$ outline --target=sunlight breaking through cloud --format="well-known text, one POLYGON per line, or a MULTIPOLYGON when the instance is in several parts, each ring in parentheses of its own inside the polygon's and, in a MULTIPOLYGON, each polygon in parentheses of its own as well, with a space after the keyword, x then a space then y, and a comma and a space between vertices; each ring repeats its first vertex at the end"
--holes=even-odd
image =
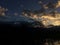
MULTIPOLYGON (((58 1, 58 5, 57 3, 56 7, 52 7, 52 9, 51 13, 48 13, 48 12, 44 14, 44 12, 42 12, 42 16, 40 12, 40 14, 36 13, 38 14, 31 13, 29 14, 27 13, 23 13, 24 16, 28 17, 37 21, 43 24, 45 26, 43 27, 55 26, 60 26, 60 13, 59 13, 55 10, 57 6, 58 8, 60 5, 60 1, 58 1), (54 8, 54 9, 53 10, 53 8, 54 8), (30 15, 30 16, 29 17, 29 15, 30 15)), ((47 7, 44 7, 44 4, 43 7, 45 8, 47 7)), ((39 3, 41 3, 40 1, 39 3)), ((54 6, 53 4, 52 6, 54 6)))

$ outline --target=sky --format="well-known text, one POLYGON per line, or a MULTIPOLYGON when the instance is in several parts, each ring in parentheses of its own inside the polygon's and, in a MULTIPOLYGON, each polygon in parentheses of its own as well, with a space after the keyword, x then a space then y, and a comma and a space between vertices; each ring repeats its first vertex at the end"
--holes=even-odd
MULTIPOLYGON (((39 0, 0 0, 0 6, 5 7, 3 8, 8 8, 8 13, 13 14, 14 12, 21 13, 21 11, 24 9, 22 8, 28 9, 39 10, 40 8, 40 4, 39 6, 38 1, 41 1, 39 0)), ((47 2, 52 1, 54 3, 58 0, 41 0, 45 3, 49 3, 47 2)))
POLYGON ((35 0, 0 0, 0 6, 4 7, 9 9, 9 13, 17 12, 20 13, 21 12, 23 8, 28 9, 33 9, 31 8, 35 9, 39 9, 38 3, 37 2, 39 1, 35 0))
MULTIPOLYGON (((28 10, 29 9, 38 10, 42 7, 38 4, 38 1, 41 1, 39 0, 0 0, 0 6, 4 7, 2 8, 7 8, 8 10, 7 15, 10 14, 8 15, 12 15, 16 12, 17 13, 20 15, 23 10, 23 9, 27 9, 28 10)), ((52 1, 52 3, 56 3, 58 1, 56 0, 41 0, 43 3, 44 4, 48 3, 48 2, 52 1)), ((8 17, 10 20, 13 19, 13 16, 12 17, 8 17)), ((16 18, 18 18, 17 16, 16 18)), ((14 19, 15 19, 15 18, 14 17, 14 19)))

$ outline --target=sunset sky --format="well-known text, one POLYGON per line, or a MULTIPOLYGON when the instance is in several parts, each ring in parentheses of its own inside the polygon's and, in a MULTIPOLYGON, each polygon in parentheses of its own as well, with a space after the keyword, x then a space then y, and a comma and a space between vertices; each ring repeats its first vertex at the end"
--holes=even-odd
MULTIPOLYGON (((41 1, 39 0, 0 0, 0 6, 5 7, 3 8, 8 8, 9 9, 8 12, 10 14, 14 14, 12 13, 16 12, 20 14, 23 9, 23 8, 28 9, 39 10, 40 8, 40 4, 39 6, 38 1, 41 1)), ((43 1, 44 4, 49 3, 47 2, 52 1, 52 3, 56 3, 58 1, 56 0, 40 0, 43 1)))
MULTIPOLYGON (((11 15, 11 17, 4 17, 0 18, 0 20, 4 21, 8 21, 11 20, 9 21, 13 20, 11 21, 17 20, 21 20, 19 19, 23 20, 22 17, 16 16, 18 12, 18 15, 22 15, 21 14, 23 10, 23 9, 27 9, 28 11, 28 9, 35 10, 40 10, 41 8, 40 3, 39 5, 39 1, 42 1, 44 5, 45 4, 46 4, 50 2, 51 1, 52 1, 53 4, 58 2, 57 1, 57 0, 0 0, 0 6, 3 8, 7 8, 8 10, 6 13, 6 15, 11 15), (15 17, 14 15, 15 13, 15 17)), ((59 8, 58 9, 60 12, 59 8)))

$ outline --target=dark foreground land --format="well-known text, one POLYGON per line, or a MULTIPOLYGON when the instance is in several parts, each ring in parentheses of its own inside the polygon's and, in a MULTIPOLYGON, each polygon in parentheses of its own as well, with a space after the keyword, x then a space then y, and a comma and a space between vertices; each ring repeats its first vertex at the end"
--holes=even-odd
POLYGON ((60 40, 60 27, 56 27, 48 28, 49 29, 45 28, 36 28, 30 27, 27 25, 26 24, 22 25, 18 25, 6 24, 0 24, 0 42, 1 40, 0 44, 4 44, 15 45, 23 45, 21 44, 26 45, 43 45, 40 43, 45 43, 43 42, 47 39, 54 40, 60 40))

